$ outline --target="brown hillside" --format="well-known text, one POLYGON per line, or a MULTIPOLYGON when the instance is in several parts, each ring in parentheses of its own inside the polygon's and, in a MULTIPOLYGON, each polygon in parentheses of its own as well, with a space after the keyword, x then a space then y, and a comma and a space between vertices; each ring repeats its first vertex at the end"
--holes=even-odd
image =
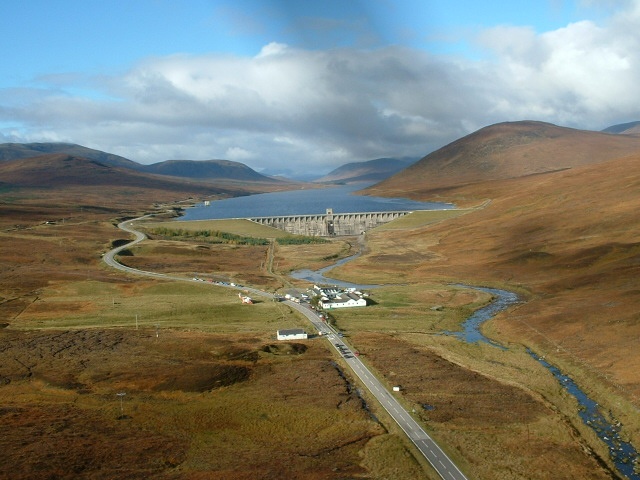
POLYGON ((236 182, 224 180, 213 182, 159 175, 111 166, 89 159, 61 153, 8 161, 0 163, 0 204, 20 204, 22 209, 27 205, 34 205, 41 212, 45 209, 52 206, 62 207, 66 205, 99 206, 103 208, 115 209, 146 208, 157 202, 171 202, 199 198, 220 198, 287 189, 292 186, 284 182, 236 182), (50 197, 56 199, 49 202, 41 200, 50 197))
POLYGON ((435 190, 485 181, 519 177, 591 164, 622 157, 640 151, 640 137, 570 129, 540 122, 524 121, 492 125, 460 139, 428 155, 412 166, 366 191, 371 194, 402 194, 425 189, 435 190))
MULTIPOLYGON (((157 176, 111 166, 93 160, 61 153, 63 154, 51 154, 0 163, 0 182, 13 186, 26 187, 56 188, 77 185, 92 186, 108 186, 106 185, 183 190, 190 188, 194 188, 192 183, 157 176)), ((195 189, 206 189, 205 185, 196 185, 195 189)))
POLYGON ((466 215, 432 226, 414 230, 412 234, 400 236, 395 232, 381 232, 370 238, 372 255, 366 258, 366 270, 394 269, 408 281, 433 278, 527 289, 531 293, 526 304, 496 323, 494 334, 530 346, 544 354, 559 356, 591 374, 640 406, 640 350, 636 347, 640 334, 640 207, 640 154, 629 157, 552 173, 471 185, 450 191, 458 198, 491 199, 489 204, 466 215), (401 259, 386 260, 390 252, 408 250, 421 253, 414 265, 403 263, 401 259))

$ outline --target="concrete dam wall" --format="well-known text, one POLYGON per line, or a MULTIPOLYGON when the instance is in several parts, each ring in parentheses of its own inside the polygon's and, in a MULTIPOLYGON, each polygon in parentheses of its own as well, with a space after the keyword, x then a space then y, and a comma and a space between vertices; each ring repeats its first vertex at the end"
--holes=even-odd
POLYGON ((251 221, 283 230, 293 234, 312 236, 331 236, 360 235, 366 231, 411 213, 410 211, 371 212, 357 213, 348 213, 334 214, 332 209, 327 209, 326 214, 261 217, 248 218, 251 221))

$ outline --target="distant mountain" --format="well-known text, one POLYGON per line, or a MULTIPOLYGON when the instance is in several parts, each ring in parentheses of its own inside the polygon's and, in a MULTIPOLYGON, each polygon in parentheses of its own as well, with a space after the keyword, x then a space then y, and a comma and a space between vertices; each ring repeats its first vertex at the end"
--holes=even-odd
POLYGON ((276 179, 260 174, 242 163, 224 160, 195 161, 191 160, 171 160, 148 165, 143 165, 123 157, 75 144, 63 143, 6 143, 0 145, 0 164, 5 161, 37 157, 46 154, 64 154, 96 161, 104 165, 124 168, 132 170, 160 175, 178 177, 205 182, 214 182, 227 181, 239 183, 244 182, 265 183, 271 185, 285 184, 286 180, 276 179))
POLYGON ((543 173, 571 168, 582 165, 593 164, 640 152, 640 137, 579 130, 533 121, 521 121, 496 124, 479 130, 456 141, 430 154, 401 172, 366 190, 367 193, 386 195, 431 190, 438 190, 476 183, 543 173))
POLYGON ((640 120, 632 122, 621 124, 611 126, 601 131, 606 133, 625 134, 640 134, 640 120))
POLYGON ((61 153, 0 162, 0 184, 15 187, 24 187, 54 189, 61 189, 74 186, 89 187, 97 186, 106 187, 110 186, 147 188, 182 191, 199 191, 211 194, 214 190, 210 184, 200 183, 145 173, 126 168, 111 166, 94 160, 61 153))
POLYGON ((59 143, 5 143, 0 145, 0 161, 5 161, 26 158, 30 158, 46 154, 53 154, 62 153, 78 157, 82 157, 99 162, 105 165, 134 169, 140 168, 140 164, 120 156, 89 148, 77 144, 59 143))
POLYGON ((417 160, 416 159, 402 158, 381 158, 368 161, 348 163, 332 171, 325 176, 315 180, 316 183, 345 183, 368 182, 379 182, 393 175, 406 168, 417 160))
POLYGON ((229 180, 257 182, 281 182, 283 181, 262 175, 249 167, 241 163, 225 160, 208 160, 204 161, 184 160, 170 160, 150 165, 141 166, 140 170, 150 173, 202 180, 203 181, 224 179, 229 180))

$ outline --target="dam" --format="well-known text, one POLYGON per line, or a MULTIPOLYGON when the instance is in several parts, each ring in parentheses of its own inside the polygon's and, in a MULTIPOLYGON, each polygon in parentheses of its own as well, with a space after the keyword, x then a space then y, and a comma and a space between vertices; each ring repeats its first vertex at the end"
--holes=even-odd
POLYGON ((252 217, 247 219, 253 222, 286 231, 293 234, 311 236, 347 236, 360 235, 371 229, 411 213, 411 211, 395 211, 352 213, 334 213, 330 207, 325 214, 295 215, 260 217, 252 217))

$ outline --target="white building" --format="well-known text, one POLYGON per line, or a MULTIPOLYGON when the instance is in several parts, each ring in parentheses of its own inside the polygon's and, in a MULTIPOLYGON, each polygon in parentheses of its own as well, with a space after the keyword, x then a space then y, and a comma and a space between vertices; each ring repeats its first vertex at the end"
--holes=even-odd
POLYGON ((318 305, 323 309, 345 308, 366 306, 367 304, 366 299, 352 292, 345 292, 330 298, 328 297, 322 297, 318 305))
POLYGON ((284 329, 277 331, 277 340, 296 340, 307 339, 308 337, 307 333, 302 329, 284 329))

